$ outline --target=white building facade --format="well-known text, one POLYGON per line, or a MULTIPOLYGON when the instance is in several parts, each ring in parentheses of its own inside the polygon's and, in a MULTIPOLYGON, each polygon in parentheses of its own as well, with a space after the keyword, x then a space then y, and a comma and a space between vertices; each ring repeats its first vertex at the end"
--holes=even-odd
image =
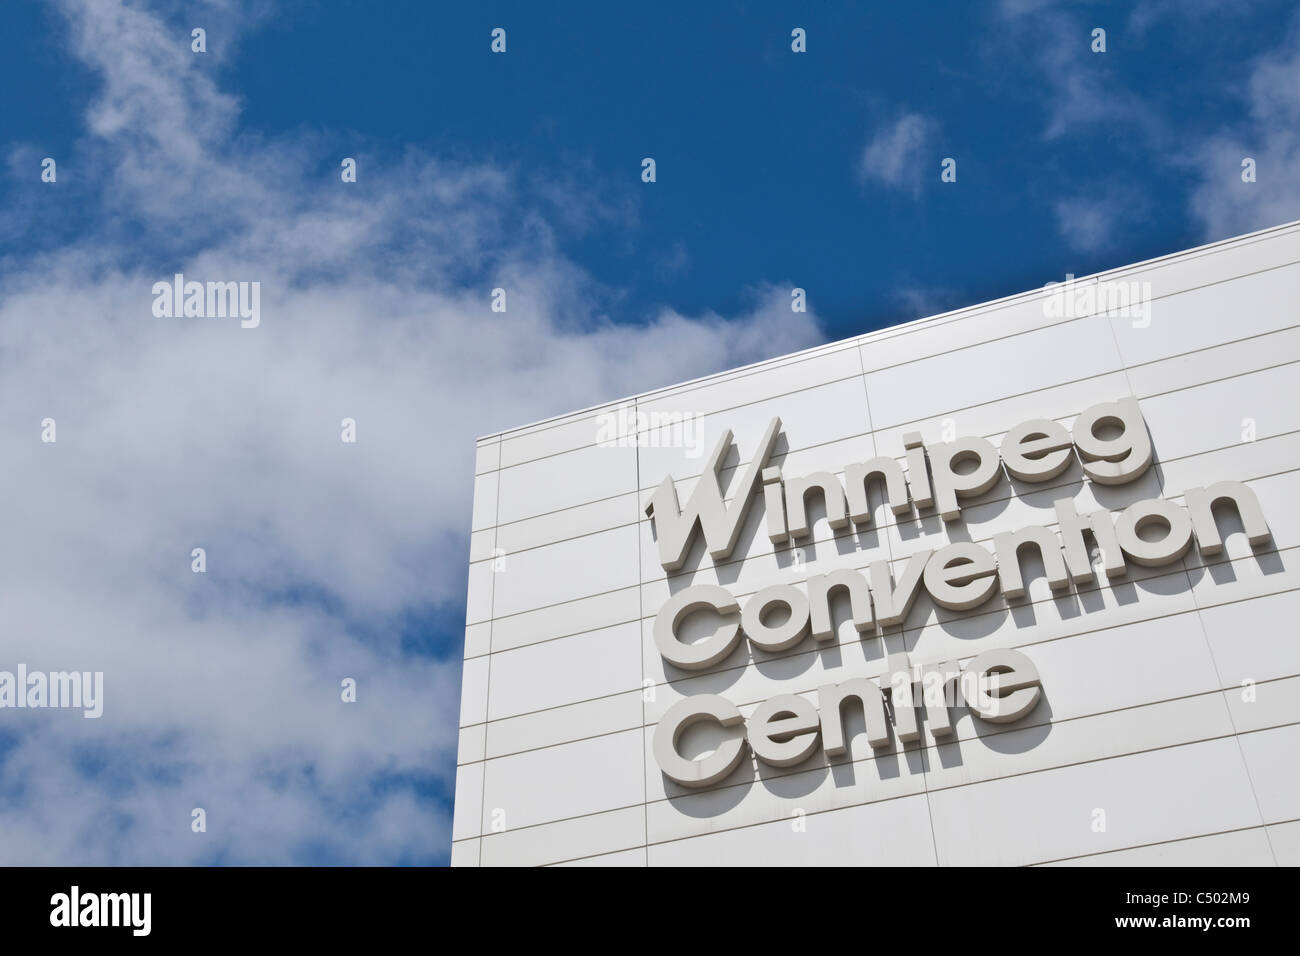
POLYGON ((452 865, 1293 865, 1300 864, 1300 267, 1300 224, 1292 224, 820 347, 484 438, 478 441, 452 853, 452 865))

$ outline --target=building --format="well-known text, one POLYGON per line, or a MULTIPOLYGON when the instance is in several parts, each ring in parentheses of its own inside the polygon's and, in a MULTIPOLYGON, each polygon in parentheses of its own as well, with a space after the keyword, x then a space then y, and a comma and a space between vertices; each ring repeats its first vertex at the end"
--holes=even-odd
POLYGON ((452 864, 761 865, 1300 864, 1300 307, 1300 222, 864 335, 487 437, 478 441, 452 864))

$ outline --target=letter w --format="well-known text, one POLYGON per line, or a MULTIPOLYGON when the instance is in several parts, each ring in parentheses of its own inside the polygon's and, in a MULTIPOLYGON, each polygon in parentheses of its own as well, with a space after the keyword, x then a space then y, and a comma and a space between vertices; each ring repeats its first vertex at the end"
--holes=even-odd
POLYGON ((680 507, 675 485, 671 475, 664 478, 646 508, 646 514, 654 520, 662 566, 668 571, 678 570, 683 566, 697 527, 701 527, 710 556, 715 563, 728 557, 735 546, 763 470, 779 436, 781 425, 780 418, 773 418, 767 427, 759 448, 739 483, 729 510, 724 507, 719 471, 733 439, 730 429, 723 434, 695 488, 684 511, 680 507))

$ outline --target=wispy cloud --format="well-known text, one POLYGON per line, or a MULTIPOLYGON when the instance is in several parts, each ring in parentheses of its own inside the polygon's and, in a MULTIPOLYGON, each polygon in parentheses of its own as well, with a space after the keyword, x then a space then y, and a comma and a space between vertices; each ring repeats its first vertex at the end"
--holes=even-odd
POLYGON ((930 156, 930 147, 936 132, 935 122, 918 113, 906 113, 893 122, 881 126, 874 134, 862 152, 858 167, 859 178, 864 182, 873 182, 908 192, 914 196, 919 196, 926 170, 934 170, 937 177, 938 157, 930 156))
POLYGON ((1235 0, 1141 0, 1133 6, 1127 21, 1127 28, 1130 33, 1140 36, 1160 24, 1189 22, 1198 24, 1205 15, 1224 10, 1241 10, 1241 4, 1235 0))
MULTIPOLYGON (((1207 242, 1300 218, 1300 15, 1293 16, 1276 48, 1247 65, 1245 81, 1224 77, 1225 90, 1239 97, 1241 119, 1211 133, 1191 128, 1183 116, 1174 116, 1122 86, 1087 44, 1091 23, 1078 13, 1031 0, 1005 0, 999 5, 1000 21, 1012 30, 1017 43, 1032 50, 1033 73, 1042 87, 1038 96, 1045 114, 1044 139, 1053 140, 1103 135, 1166 174, 1189 180, 1187 206, 1207 242), (1242 181, 1242 161, 1247 158, 1255 160, 1256 182, 1242 181)), ((1125 219, 1145 215, 1150 205, 1129 180, 1111 174, 1089 184, 1071 183, 1069 192, 1051 203, 1061 235, 1076 252, 1096 252, 1110 242, 1125 219)), ((1140 37, 1156 29, 1175 31, 1200 25, 1204 19, 1229 7, 1220 0, 1195 0, 1185 3, 1148 0, 1131 11, 1124 36, 1140 37)))
POLYGON ((903 310, 898 321, 908 321, 940 314, 958 305, 962 304, 960 294, 949 288, 908 283, 899 286, 890 294, 890 299, 903 310))
POLYGON ((1104 68, 1106 54, 1094 54, 1091 49, 1091 30, 1099 25, 1066 8, 1032 0, 1004 0, 999 5, 999 31, 1009 30, 1014 43, 1011 49, 1028 58, 1041 85, 1039 96, 1045 115, 1044 138, 1053 140, 1104 125, 1115 127, 1137 124, 1145 136, 1158 136, 1159 132, 1142 100, 1117 83, 1104 68))
POLYGON ((1300 219, 1300 14, 1294 15, 1277 48, 1252 62, 1242 96, 1244 109, 1241 121, 1221 130, 1189 150, 1188 157, 1200 181, 1192 195, 1191 207, 1208 241, 1300 219), (1249 158, 1255 162, 1255 182, 1243 181, 1243 161, 1249 158))
POLYGON ((1140 192, 1130 186, 1112 182, 1089 193, 1073 195, 1057 200, 1053 206, 1059 232, 1073 251, 1084 253, 1095 253, 1118 241, 1123 226, 1145 216, 1150 205, 1140 192))

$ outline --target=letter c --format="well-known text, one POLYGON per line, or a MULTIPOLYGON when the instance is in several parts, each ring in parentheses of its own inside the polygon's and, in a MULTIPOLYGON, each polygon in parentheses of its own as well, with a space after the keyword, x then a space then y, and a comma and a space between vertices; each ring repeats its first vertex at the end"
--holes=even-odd
POLYGON ((733 651, 740 638, 739 605, 731 594, 719 585, 694 585, 681 591, 662 606, 654 622, 653 633, 657 649, 664 659, 684 670, 701 670, 719 663, 733 651), (695 612, 710 608, 720 615, 732 616, 732 620, 722 622, 712 635, 696 643, 686 645, 677 639, 677 630, 683 620, 695 612))
POLYGON ((693 788, 709 786, 727 777, 738 765, 744 754, 744 720, 739 710, 727 700, 716 694, 704 694, 686 698, 670 707, 659 721, 653 740, 653 752, 663 773, 683 786, 693 788), (703 720, 713 720, 728 730, 713 753, 699 760, 686 759, 677 751, 677 742, 682 732, 692 725, 703 720))

